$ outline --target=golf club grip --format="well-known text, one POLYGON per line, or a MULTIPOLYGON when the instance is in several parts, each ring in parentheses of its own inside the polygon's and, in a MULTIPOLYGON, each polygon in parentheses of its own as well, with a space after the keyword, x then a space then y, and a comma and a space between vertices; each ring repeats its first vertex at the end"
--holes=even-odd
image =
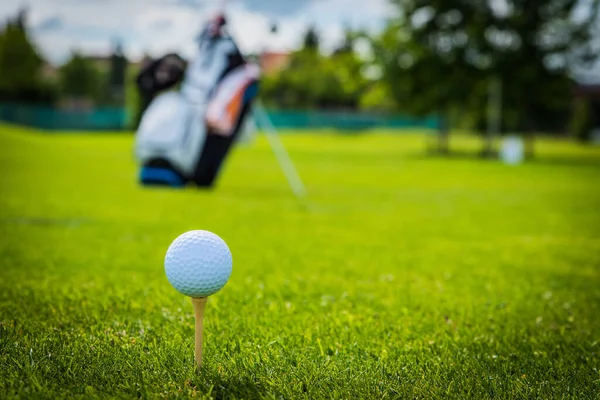
POLYGON ((195 321, 195 358, 198 368, 200 368, 202 364, 203 350, 203 323, 204 311, 207 299, 208 298, 192 298, 192 303, 194 307, 195 321))

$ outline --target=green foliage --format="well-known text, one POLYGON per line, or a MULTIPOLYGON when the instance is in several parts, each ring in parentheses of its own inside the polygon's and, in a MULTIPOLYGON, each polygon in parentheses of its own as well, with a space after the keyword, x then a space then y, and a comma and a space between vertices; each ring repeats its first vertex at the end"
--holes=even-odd
POLYGON ((592 39, 592 27, 598 13, 598 0, 593 0, 587 17, 579 22, 567 22, 578 5, 577 1, 548 0, 533 2, 526 0, 512 1, 507 9, 498 9, 480 1, 444 0, 394 0, 400 15, 388 25, 387 29, 373 40, 375 63, 383 69, 383 78, 400 106, 417 114, 448 110, 459 106, 478 127, 485 122, 486 88, 491 77, 501 77, 503 96, 503 106, 506 117, 506 129, 561 129, 568 118, 571 80, 568 74, 569 67, 594 58, 587 50, 592 39))
POLYGON ((353 53, 354 51, 354 47, 357 35, 357 34, 350 29, 346 27, 344 34, 344 40, 341 46, 337 48, 334 52, 334 54, 340 54, 340 53, 344 54, 353 53))
POLYGON ((102 97, 104 85, 103 84, 102 76, 92 61, 76 52, 72 56, 68 62, 60 68, 60 82, 62 95, 68 97, 85 98, 97 100, 102 97))
POLYGON ((358 109, 360 98, 367 88, 368 82, 362 73, 364 65, 363 61, 352 51, 339 51, 329 56, 320 53, 309 47, 295 52, 291 55, 289 66, 278 73, 264 78, 261 87, 261 95, 265 103, 273 107, 281 108, 312 109, 316 108, 327 109, 358 109))
POLYGON ((110 67, 107 75, 105 78, 107 82, 103 90, 105 93, 106 99, 104 103, 114 105, 125 106, 127 101, 126 87, 127 83, 126 81, 128 77, 127 71, 129 62, 123 53, 120 43, 119 42, 110 58, 110 67))
POLYGON ((575 99, 573 106, 573 114, 570 123, 570 133, 575 137, 583 141, 588 140, 592 126, 591 109, 590 100, 584 97, 580 97, 575 99))
POLYGON ((306 32, 303 41, 303 49, 308 50, 317 51, 319 50, 320 40, 317 32, 315 27, 311 26, 306 32))
POLYGON ((0 32, 0 100, 11 101, 52 102, 55 97, 54 89, 50 84, 44 83, 41 77, 41 70, 43 61, 30 39, 25 29, 26 15, 23 11, 15 20, 9 20, 0 32))
POLYGON ((399 108, 391 91, 390 87, 383 82, 377 81, 370 84, 364 94, 360 97, 359 108, 365 111, 372 111, 390 113, 396 112, 399 108))
POLYGON ((108 80, 108 84, 112 87, 119 86, 121 87, 125 85, 126 75, 127 77, 127 71, 128 61, 123 52, 120 44, 118 44, 115 49, 115 50, 111 56, 111 61, 108 80))
POLYGON ((128 126, 132 129, 136 129, 141 119, 142 111, 142 98, 137 87, 136 80, 137 76, 140 71, 140 67, 132 68, 134 67, 129 67, 126 72, 127 76, 125 88, 125 106, 129 117, 128 126))
MULTIPOLYGON (((304 135, 289 133, 281 136, 308 187, 308 205, 301 208, 288 189, 264 136, 251 147, 238 148, 228 162, 218 189, 210 191, 139 188, 130 135, 48 134, 3 126, 0 130, 0 163, 8 173, 0 174, 0 390, 3 398, 58 398, 375 399, 598 399, 600 363, 600 214, 598 210, 600 149, 555 141, 539 141, 539 160, 516 168, 474 159, 422 158, 424 133, 382 134, 347 136, 316 132, 304 135), (163 264, 166 248, 176 236, 190 229, 208 229, 225 238, 234 256, 233 272, 229 284, 207 301, 204 330, 204 368, 199 374, 194 367, 194 319, 190 300, 174 291, 165 278, 163 264)), ((456 136, 452 143, 459 151, 479 146, 477 139, 456 136)))

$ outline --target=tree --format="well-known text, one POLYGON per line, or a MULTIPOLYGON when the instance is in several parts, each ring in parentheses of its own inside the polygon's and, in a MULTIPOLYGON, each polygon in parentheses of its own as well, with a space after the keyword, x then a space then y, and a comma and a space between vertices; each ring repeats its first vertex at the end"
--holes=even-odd
POLYGON ((128 126, 135 130, 138 128, 144 111, 148 105, 144 100, 143 96, 141 96, 137 86, 136 80, 141 68, 139 65, 127 69, 127 73, 125 89, 125 107, 127 111, 127 115, 129 116, 128 126))
POLYGON ((108 79, 108 84, 106 90, 108 90, 107 97, 108 102, 119 105, 123 105, 125 101, 125 82, 127 71, 128 61, 123 52, 121 43, 117 43, 114 51, 111 56, 110 69, 108 79))
POLYGON ((359 100, 359 107, 361 110, 384 113, 393 113, 398 111, 398 106, 390 92, 390 87, 381 81, 374 81, 367 84, 364 92, 359 100))
POLYGON ((438 148, 440 152, 448 152, 448 127, 445 122, 449 117, 456 100, 460 95, 464 100, 464 93, 469 90, 476 80, 473 80, 475 69, 468 66, 458 57, 453 54, 438 53, 437 49, 419 37, 418 28, 413 27, 408 16, 390 22, 384 31, 380 35, 373 38, 372 45, 375 60, 374 64, 381 69, 382 80, 389 88, 389 93, 397 105, 405 112, 419 116, 435 113, 439 114, 442 125, 440 126, 438 148))
MULTIPOLYGON (((570 84, 569 69, 571 65, 593 57, 590 51, 591 29, 598 11, 598 0, 594 0, 589 14, 576 21, 571 17, 578 4, 577 0, 514 0, 507 2, 497 2, 473 0, 391 0, 401 12, 373 42, 378 62, 383 71, 383 77, 398 104, 417 114, 435 112, 447 117, 455 113, 469 114, 477 126, 481 126, 485 116, 488 87, 493 82, 499 82, 503 94, 504 129, 516 129, 531 132, 542 126, 541 121, 568 113, 570 84)), ((440 150, 447 151, 447 131, 443 128, 440 137, 440 150)), ((555 117, 553 124, 560 123, 555 117)))
POLYGON ((362 73, 363 61, 353 52, 335 54, 331 56, 325 56, 311 48, 304 48, 291 54, 288 67, 277 74, 263 78, 261 90, 261 96, 268 105, 280 108, 303 109, 355 109, 359 107, 360 99, 367 87, 367 82, 362 73))
POLYGON ((303 41, 303 48, 306 49, 314 51, 318 51, 319 50, 320 40, 317 32, 314 26, 311 26, 306 32, 303 41))
POLYGON ((274 75, 266 76, 261 83, 261 96, 265 103, 273 107, 292 109, 349 109, 354 110, 360 108, 360 99, 368 88, 369 83, 363 74, 364 62, 354 50, 354 41, 358 34, 346 28, 345 41, 330 55, 323 55, 318 48, 319 38, 314 28, 310 27, 304 35, 304 45, 298 50, 291 53, 287 67, 274 75))
POLYGON ((346 54, 354 52, 354 46, 355 40, 357 35, 353 31, 348 28, 346 28, 344 32, 344 39, 342 43, 339 47, 334 50, 333 54, 346 54))
POLYGON ((30 39, 26 30, 26 10, 22 10, 14 20, 9 20, 0 34, 0 99, 11 101, 22 101, 45 102, 52 101, 54 97, 50 86, 44 83, 41 76, 41 69, 43 65, 43 59, 38 53, 30 39))
POLYGON ((63 96, 80 98, 97 99, 101 94, 100 89, 101 89, 99 73, 92 61, 75 52, 67 63, 61 67, 59 75, 60 79, 61 92, 63 96))
POLYGON ((330 57, 325 57, 325 61, 329 66, 329 71, 335 78, 335 82, 341 89, 341 94, 334 105, 340 107, 351 109, 358 109, 360 105, 360 99, 368 88, 369 83, 365 77, 363 71, 365 63, 354 51, 353 47, 349 42, 345 42, 349 47, 335 53, 330 57))

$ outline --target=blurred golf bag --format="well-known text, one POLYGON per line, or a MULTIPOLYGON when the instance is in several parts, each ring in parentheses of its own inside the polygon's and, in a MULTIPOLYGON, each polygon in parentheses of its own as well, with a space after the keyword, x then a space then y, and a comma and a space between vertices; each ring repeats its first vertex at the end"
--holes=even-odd
POLYGON ((239 133, 258 91, 259 67, 246 61, 233 40, 224 30, 225 18, 221 16, 206 24, 199 37, 199 50, 197 56, 187 66, 183 59, 175 54, 169 54, 147 65, 137 77, 137 84, 145 106, 135 137, 135 154, 140 166, 140 182, 144 185, 156 185, 180 187, 192 182, 201 187, 212 187, 227 156, 239 133))

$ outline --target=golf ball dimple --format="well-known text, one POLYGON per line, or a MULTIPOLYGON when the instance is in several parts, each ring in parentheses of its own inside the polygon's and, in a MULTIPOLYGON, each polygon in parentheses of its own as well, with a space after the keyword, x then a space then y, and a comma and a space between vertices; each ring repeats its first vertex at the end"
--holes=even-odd
POLYGON ((232 271, 232 255, 226 243, 217 235, 211 232, 202 230, 194 230, 185 233, 176 238, 168 248, 165 258, 165 271, 168 279, 172 286, 182 294, 196 298, 209 296, 219 291, 227 283, 232 271))

